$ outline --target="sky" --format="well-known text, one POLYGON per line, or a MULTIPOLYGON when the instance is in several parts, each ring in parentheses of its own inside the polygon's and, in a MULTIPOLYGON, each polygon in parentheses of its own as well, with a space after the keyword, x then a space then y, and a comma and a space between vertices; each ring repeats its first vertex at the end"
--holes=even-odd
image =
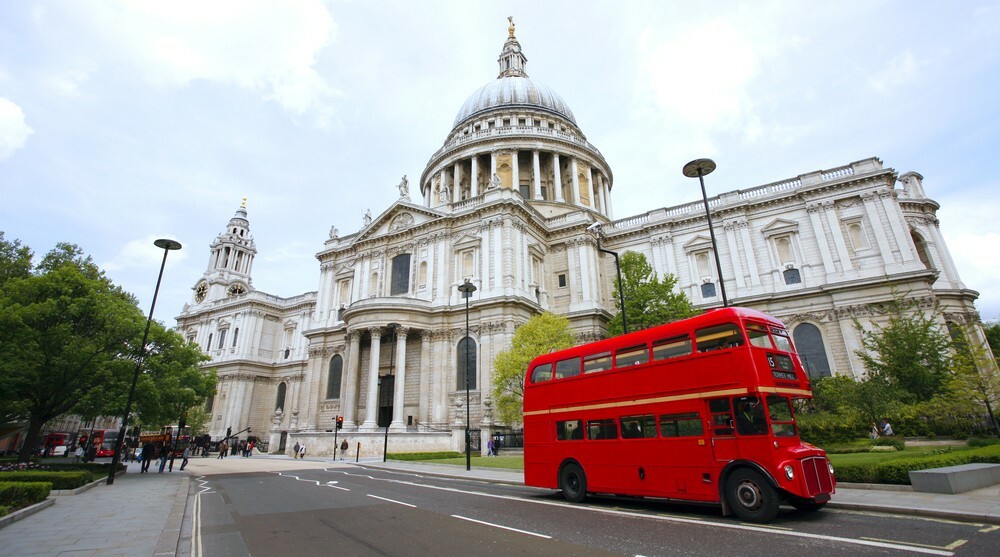
POLYGON ((899 173, 920 172, 928 195, 939 203, 940 227, 966 286, 981 293, 977 306, 984 320, 1000 320, 1000 292, 989 289, 1000 273, 1000 2, 906 0, 821 2, 759 1, 328 1, 312 0, 34 1, 0 0, 0 231, 43 255, 60 242, 75 243, 149 311, 162 254, 152 241, 171 237, 184 247, 169 254, 154 317, 171 327, 208 265, 209 247, 245 198, 256 250, 253 287, 286 298, 318 289, 318 253, 332 225, 343 235, 360 230, 366 209, 376 218, 398 198, 397 185, 404 174, 415 184, 432 154, 442 145, 465 98, 498 75, 497 59, 512 15, 532 79, 553 88, 568 103, 589 141, 600 149, 614 172, 612 203, 617 218, 700 199, 697 182, 681 176, 682 165, 695 158, 712 157, 719 168, 705 180, 709 195, 766 184, 876 156, 899 173))

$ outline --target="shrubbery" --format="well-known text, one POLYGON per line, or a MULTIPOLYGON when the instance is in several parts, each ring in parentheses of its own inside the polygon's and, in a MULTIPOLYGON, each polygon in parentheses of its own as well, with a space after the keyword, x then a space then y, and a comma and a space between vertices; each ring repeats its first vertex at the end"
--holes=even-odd
POLYGON ((48 482, 51 489, 61 490, 78 488, 94 480, 94 475, 86 471, 46 471, 34 471, 0 472, 0 482, 15 482, 20 483, 43 482, 48 482))
POLYGON ((0 517, 11 511, 26 507, 44 500, 48 497, 52 486, 49 482, 16 482, 0 481, 0 517))
POLYGON ((905 441, 903 438, 892 436, 894 437, 880 437, 871 441, 871 444, 877 447, 894 447, 896 450, 901 451, 905 449, 905 441))
POLYGON ((878 463, 842 464, 836 467, 836 475, 838 482, 895 484, 910 485, 909 472, 913 470, 920 470, 973 463, 1000 463, 1000 443, 989 446, 970 450, 954 451, 944 450, 939 453, 920 457, 898 458, 878 463))

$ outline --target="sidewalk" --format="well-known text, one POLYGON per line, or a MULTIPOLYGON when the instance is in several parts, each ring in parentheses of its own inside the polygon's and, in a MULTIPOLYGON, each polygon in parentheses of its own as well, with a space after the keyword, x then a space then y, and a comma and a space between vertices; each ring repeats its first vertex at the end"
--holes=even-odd
MULTIPOLYGON (((103 482, 77 495, 50 497, 56 503, 0 529, 0 547, 3 555, 12 557, 69 554, 82 557, 129 556, 163 557, 189 555, 190 547, 182 538, 182 528, 187 528, 188 541, 190 534, 190 508, 186 516, 190 479, 194 475, 208 473, 295 469, 355 465, 353 461, 312 458, 295 461, 284 455, 262 455, 230 462, 212 459, 192 459, 186 472, 161 473, 139 474, 139 464, 130 463, 126 474, 118 476, 111 487, 103 482)), ((867 489, 862 485, 839 487, 828 508, 916 515, 1000 525, 1000 485, 957 495, 930 494, 894 489, 867 489)), ((522 471, 475 467, 467 472, 463 466, 368 459, 362 459, 359 465, 409 473, 481 480, 518 485, 523 483, 522 471)))

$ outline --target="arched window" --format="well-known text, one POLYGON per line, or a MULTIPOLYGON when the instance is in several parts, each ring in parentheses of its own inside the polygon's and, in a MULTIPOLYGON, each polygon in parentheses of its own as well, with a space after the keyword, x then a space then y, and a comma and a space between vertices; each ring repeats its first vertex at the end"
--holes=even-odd
POLYGON ((285 382, 281 382, 278 387, 275 408, 275 410, 283 410, 285 399, 286 394, 287 386, 285 382))
POLYGON ((341 355, 337 354, 330 360, 326 399, 339 399, 342 379, 343 359, 341 355))
POLYGON ((469 389, 473 390, 477 388, 476 381, 476 372, 477 366, 476 364, 477 352, 476 342, 469 337, 465 337, 458 343, 457 350, 457 367, 456 374, 457 382, 456 389, 461 390, 469 389), (466 374, 468 379, 468 388, 466 385, 466 374))
POLYGON ((410 254, 400 254, 392 259, 392 269, 390 291, 390 295, 395 295, 406 294, 409 290, 410 266, 410 254))
POLYGON ((827 377, 832 376, 824 345, 821 332, 816 326, 809 323, 802 323, 795 328, 793 334, 796 347, 802 363, 810 377, 827 377))
POLYGON ((911 231, 911 237, 917 252, 919 259, 927 269, 933 269, 932 261, 930 257, 927 244, 921 236, 911 231))

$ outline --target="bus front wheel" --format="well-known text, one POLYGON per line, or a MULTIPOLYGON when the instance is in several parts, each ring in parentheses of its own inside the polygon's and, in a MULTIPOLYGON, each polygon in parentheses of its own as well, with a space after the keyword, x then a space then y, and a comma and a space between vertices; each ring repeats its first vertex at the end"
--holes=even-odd
POLYGON ((564 466, 560 472, 559 479, 559 486, 562 491, 564 497, 568 502, 575 503, 580 503, 585 499, 587 490, 587 485, 585 473, 580 466, 574 463, 571 463, 564 466))
POLYGON ((777 514, 779 506, 778 493, 759 472, 748 469, 738 469, 731 474, 726 483, 727 487, 726 492, 729 505, 738 517, 749 522, 767 522, 773 519, 777 514))

